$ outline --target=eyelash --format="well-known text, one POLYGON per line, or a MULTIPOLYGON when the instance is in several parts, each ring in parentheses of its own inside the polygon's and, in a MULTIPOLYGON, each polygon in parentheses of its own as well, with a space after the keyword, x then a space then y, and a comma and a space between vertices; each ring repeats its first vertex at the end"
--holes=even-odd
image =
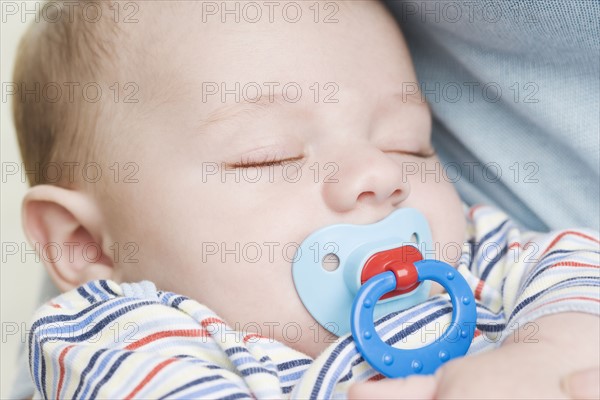
POLYGON ((424 153, 417 154, 418 157, 425 158, 429 158, 433 157, 438 153, 434 150, 432 150, 432 151, 426 154, 424 153))
POLYGON ((392 152, 394 153, 412 156, 416 157, 421 158, 427 159, 432 157, 436 155, 438 153, 434 150, 433 149, 430 153, 416 152, 415 153, 411 152, 392 152))
POLYGON ((275 166, 280 166, 297 161, 303 160, 304 156, 300 156, 284 159, 277 159, 275 155, 272 160, 268 157, 264 160, 260 162, 256 162, 242 161, 241 162, 232 164, 230 168, 261 168, 275 166))
MULTIPOLYGON (((302 160, 305 156, 300 156, 284 159, 277 159, 275 155, 272 160, 268 157, 264 160, 260 162, 255 162, 243 161, 236 163, 230 165, 231 168, 263 168, 275 166, 281 166, 290 163, 302 160)), ((409 155, 421 158, 430 158, 436 155, 437 153, 434 149, 432 152, 427 154, 419 153, 401 153, 404 154, 409 155)))

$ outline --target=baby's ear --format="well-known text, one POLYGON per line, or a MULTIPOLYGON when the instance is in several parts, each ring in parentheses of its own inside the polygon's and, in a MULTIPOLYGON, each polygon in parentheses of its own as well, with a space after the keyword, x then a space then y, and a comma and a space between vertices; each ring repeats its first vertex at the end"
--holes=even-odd
POLYGON ((49 185, 38 185, 29 189, 23 201, 22 214, 23 227, 30 243, 35 249, 55 284, 62 291, 68 291, 91 280, 114 278, 114 265, 111 254, 105 246, 111 246, 103 227, 100 209, 90 196, 80 192, 49 185))

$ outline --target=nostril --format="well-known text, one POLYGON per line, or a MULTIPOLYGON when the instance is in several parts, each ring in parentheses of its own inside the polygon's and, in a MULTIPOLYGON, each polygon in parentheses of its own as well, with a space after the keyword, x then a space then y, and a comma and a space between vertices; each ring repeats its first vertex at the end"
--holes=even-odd
POLYGON ((403 197, 403 193, 400 189, 396 189, 390 196, 391 201, 392 199, 392 205, 394 206, 396 206, 401 203, 400 202, 404 200, 403 197))
POLYGON ((379 193, 379 197, 376 192, 370 191, 365 191, 359 194, 357 201, 361 203, 370 204, 374 204, 380 201, 383 202, 383 201, 390 202, 392 206, 396 206, 400 204, 406 197, 404 191, 396 188, 389 196, 385 197, 384 192, 379 193))
POLYGON ((363 192, 358 196, 357 200, 360 202, 371 203, 375 202, 376 198, 376 196, 374 192, 370 191, 365 191, 367 192, 363 192))

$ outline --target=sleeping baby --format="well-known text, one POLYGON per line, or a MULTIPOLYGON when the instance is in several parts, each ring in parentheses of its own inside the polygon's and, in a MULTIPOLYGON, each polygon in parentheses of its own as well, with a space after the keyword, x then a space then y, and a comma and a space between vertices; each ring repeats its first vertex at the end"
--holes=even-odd
MULTIPOLYGON (((37 397, 50 398, 326 398, 347 396, 354 383, 384 379, 360 354, 351 335, 317 322, 298 297, 291 270, 299 245, 314 231, 335 224, 369 225, 381 221, 398 209, 416 209, 427 219, 434 245, 428 256, 452 264, 472 289, 477 307, 477 321, 468 355, 448 362, 415 393, 389 393, 393 396, 563 398, 559 380, 573 371, 598 364, 599 232, 583 229, 546 233, 524 232, 501 211, 485 205, 466 208, 449 180, 432 173, 406 173, 439 169, 440 162, 431 144, 431 112, 421 95, 401 90, 417 79, 401 31, 383 5, 374 1, 306 2, 163 2, 117 3, 89 1, 71 7, 48 2, 41 12, 47 16, 30 28, 20 45, 14 81, 20 85, 13 105, 21 152, 32 182, 23 204, 24 227, 29 240, 53 251, 43 262, 61 295, 42 306, 35 315, 28 340, 29 366, 37 397), (36 99, 25 92, 37 82, 44 88, 51 81, 63 89, 57 100, 36 99), (38 170, 51 163, 66 172, 54 181, 38 170)), ((447 292, 435 285, 425 302, 384 315, 375 322, 378 335, 390 346, 416 348, 432 341, 452 318, 452 306, 447 292)))

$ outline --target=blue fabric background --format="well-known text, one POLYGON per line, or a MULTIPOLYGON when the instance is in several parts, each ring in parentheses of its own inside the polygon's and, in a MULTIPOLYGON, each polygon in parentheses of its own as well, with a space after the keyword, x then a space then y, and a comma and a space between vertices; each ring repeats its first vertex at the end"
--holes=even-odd
POLYGON ((422 88, 434 114, 433 143, 445 163, 453 181, 458 170, 464 174, 456 183, 462 198, 469 204, 480 202, 496 205, 505 210, 526 228, 538 230, 580 227, 600 228, 600 0, 537 1, 533 0, 498 1, 452 0, 418 1, 391 0, 387 2, 405 34, 422 88))

